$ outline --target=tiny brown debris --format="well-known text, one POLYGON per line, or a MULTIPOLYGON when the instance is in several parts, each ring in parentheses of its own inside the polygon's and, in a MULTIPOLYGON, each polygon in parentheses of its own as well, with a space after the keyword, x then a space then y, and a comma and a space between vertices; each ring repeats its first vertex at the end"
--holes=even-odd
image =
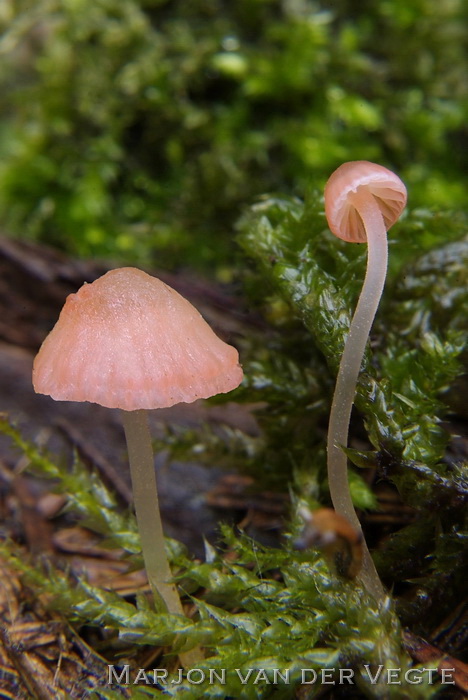
MULTIPOLYGON (((107 663, 91 650, 79 636, 62 620, 45 612, 39 602, 23 584, 5 559, 0 558, 0 644, 0 664, 1 698, 13 697, 17 700, 66 700, 85 697, 94 689, 105 686, 107 678, 107 663)), ((119 689, 123 697, 128 697, 126 689, 119 689)))
POLYGON ((441 650, 441 649, 430 644, 420 637, 407 630, 403 634, 404 645, 413 659, 422 663, 437 663, 437 669, 440 674, 444 670, 451 673, 457 687, 465 693, 468 693, 468 665, 441 650))

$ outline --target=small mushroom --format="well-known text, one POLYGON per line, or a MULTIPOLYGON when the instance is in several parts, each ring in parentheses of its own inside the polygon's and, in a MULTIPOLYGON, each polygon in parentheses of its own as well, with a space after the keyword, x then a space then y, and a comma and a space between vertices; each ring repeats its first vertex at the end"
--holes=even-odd
POLYGON ((320 508, 313 511, 303 505, 298 511, 304 526, 299 538, 294 541, 295 548, 302 550, 312 548, 322 549, 325 555, 338 574, 349 579, 355 578, 361 569, 362 561, 362 544, 363 538, 362 531, 351 526, 347 519, 340 515, 330 508, 320 508))
MULTIPOLYGON (((339 368, 330 416, 328 438, 328 477, 332 501, 337 513, 347 518, 353 526, 360 529, 360 524, 352 504, 347 475, 347 459, 342 447, 347 446, 350 417, 355 395, 357 381, 367 341, 384 286, 387 267, 387 231, 398 219, 406 203, 406 187, 396 175, 382 166, 365 161, 356 161, 343 164, 330 176, 325 188, 325 211, 330 230, 338 237, 350 242, 368 242, 368 253, 366 275, 356 309, 349 330, 339 368)), ((384 591, 367 548, 364 542, 362 571, 360 575, 366 587, 377 601, 383 601, 384 591)))
POLYGON ((163 282, 135 268, 121 268, 109 272, 91 284, 84 284, 76 294, 69 295, 55 326, 42 344, 33 366, 33 384, 36 392, 49 395, 56 400, 93 402, 106 407, 123 409, 123 420, 128 449, 135 508, 147 574, 156 601, 172 613, 182 614, 182 609, 166 555, 158 499, 152 446, 146 410, 171 406, 180 402, 190 403, 196 400, 231 391, 240 384, 243 375, 237 351, 217 337, 192 304, 163 282))

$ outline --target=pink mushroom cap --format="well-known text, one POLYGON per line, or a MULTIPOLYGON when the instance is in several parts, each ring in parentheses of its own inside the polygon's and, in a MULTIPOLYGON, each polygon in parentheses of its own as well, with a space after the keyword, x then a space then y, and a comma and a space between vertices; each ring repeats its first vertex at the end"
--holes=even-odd
POLYGON ((166 407, 231 391, 239 385, 243 376, 237 350, 220 339, 190 302, 160 280, 134 268, 121 268, 107 273, 91 284, 85 284, 74 294, 68 296, 57 323, 43 343, 35 359, 33 369, 33 384, 36 392, 49 395, 56 400, 89 401, 111 408, 120 408, 128 411, 166 407))
POLYGON ((366 188, 375 198, 383 217, 385 226, 387 230, 396 222, 405 206, 407 199, 406 187, 397 175, 384 167, 367 161, 351 161, 339 166, 330 177, 325 188, 325 211, 329 227, 333 234, 342 239, 349 242, 367 242, 367 237, 363 222, 359 214, 359 206, 354 204, 359 200, 354 196, 362 188, 366 188))

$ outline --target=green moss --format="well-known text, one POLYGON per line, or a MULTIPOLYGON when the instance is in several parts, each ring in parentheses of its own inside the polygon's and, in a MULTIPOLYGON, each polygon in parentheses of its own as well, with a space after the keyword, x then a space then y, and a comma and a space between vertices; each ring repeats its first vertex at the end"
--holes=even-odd
POLYGON ((311 180, 319 186, 340 162, 364 158, 395 166, 410 188, 410 206, 454 207, 464 201, 467 182, 463 159, 465 81, 463 44, 464 6, 460 0, 442 4, 433 0, 407 0, 403 3, 364 4, 305 2, 283 4, 277 0, 249 0, 228 4, 215 0, 164 2, 89 0, 62 3, 57 0, 39 0, 33 5, 22 0, 10 5, 0 17, 5 29, 0 72, 0 221, 14 235, 35 236, 80 255, 109 255, 120 260, 210 266, 230 263, 232 254, 232 227, 241 207, 265 191, 303 193, 311 180))

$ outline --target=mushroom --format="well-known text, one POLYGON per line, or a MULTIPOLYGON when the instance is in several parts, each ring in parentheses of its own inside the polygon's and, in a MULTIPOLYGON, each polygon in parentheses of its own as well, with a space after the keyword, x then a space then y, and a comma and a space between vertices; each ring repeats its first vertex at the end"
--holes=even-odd
POLYGON ((304 505, 299 508, 298 512, 304 524, 301 534, 293 543, 296 549, 321 548, 329 561, 336 570, 338 574, 349 579, 355 578, 361 569, 362 561, 362 545, 363 537, 361 529, 357 530, 351 526, 347 519, 330 508, 320 508, 312 511, 304 505))
MULTIPOLYGON (((328 444, 328 474, 331 497, 336 512, 347 518, 354 527, 361 528, 352 503, 347 476, 347 459, 342 447, 347 445, 350 417, 355 395, 357 380, 366 344, 384 286, 387 267, 387 231, 398 219, 406 203, 406 187, 396 175, 382 166, 365 161, 355 161, 343 164, 330 176, 325 188, 325 212, 330 230, 341 239, 351 242, 368 242, 368 253, 366 275, 356 309, 349 330, 339 368, 329 421, 328 444)), ((377 601, 383 601, 384 590, 364 541, 363 564, 360 576, 365 586, 377 601)))
POLYGON ((33 366, 33 383, 35 392, 48 395, 56 400, 93 402, 107 407, 123 409, 123 421, 127 443, 136 515, 141 539, 142 551, 149 582, 158 607, 166 608, 171 613, 182 614, 182 606, 175 586, 171 581, 171 572, 165 551, 163 531, 159 509, 152 446, 146 410, 171 406, 180 402, 190 403, 196 400, 231 391, 240 384, 243 375, 237 351, 218 338, 193 305, 165 283, 135 268, 121 268, 109 272, 90 284, 85 284, 74 294, 69 295, 55 326, 42 344, 33 366))

